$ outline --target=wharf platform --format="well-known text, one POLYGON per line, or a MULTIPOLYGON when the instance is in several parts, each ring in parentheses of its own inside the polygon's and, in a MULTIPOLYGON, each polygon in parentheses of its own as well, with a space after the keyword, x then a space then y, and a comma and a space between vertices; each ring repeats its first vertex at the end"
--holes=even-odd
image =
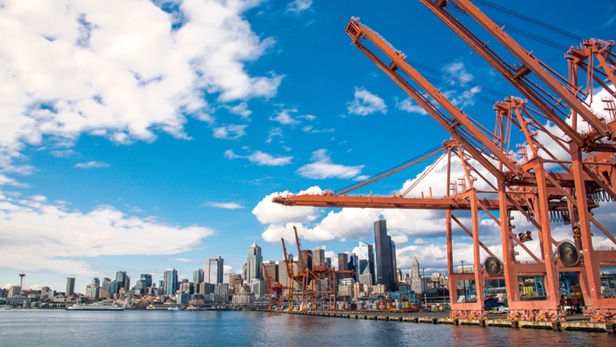
POLYGON ((582 315, 576 315, 568 316, 566 321, 530 321, 508 320, 506 314, 491 314, 488 319, 450 319, 448 311, 440 312, 397 312, 375 311, 316 311, 300 312, 280 311, 272 310, 271 312, 290 314, 353 319, 389 321, 434 324, 471 325, 485 327, 501 327, 521 329, 540 329, 558 331, 578 331, 616 333, 615 324, 611 323, 597 322, 591 322, 582 315))

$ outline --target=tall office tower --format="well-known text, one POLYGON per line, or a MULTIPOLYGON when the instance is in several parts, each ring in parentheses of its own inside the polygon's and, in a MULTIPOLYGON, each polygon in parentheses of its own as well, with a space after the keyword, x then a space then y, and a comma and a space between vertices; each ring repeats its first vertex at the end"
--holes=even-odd
POLYGON ((193 282, 196 286, 197 285, 200 283, 204 282, 204 270, 202 269, 195 269, 193 272, 193 282))
POLYGON ((116 280, 118 284, 118 288, 125 288, 126 290, 127 280, 127 276, 126 271, 118 271, 116 274, 116 280))
POLYGON ((420 274, 419 264, 415 256, 414 259, 412 263, 411 276, 411 288, 415 293, 422 294, 423 292, 422 280, 420 274))
POLYGON ((308 269, 312 269, 313 260, 312 257, 312 251, 310 250, 301 250, 300 256, 301 256, 306 263, 306 265, 308 269))
POLYGON ((387 235, 386 222, 385 220, 379 220, 374 222, 375 241, 376 251, 376 259, 377 273, 376 284, 383 284, 386 291, 392 291, 394 288, 394 268, 392 250, 392 244, 391 237, 387 235))
POLYGON ((397 269, 398 271, 397 264, 397 258, 395 245, 394 241, 391 241, 391 247, 392 261, 394 274, 397 275, 397 269))
POLYGON ((153 283, 152 278, 152 274, 141 274, 140 278, 143 283, 144 288, 147 288, 152 287, 153 283))
POLYGON ((215 257, 210 257, 207 262, 206 266, 207 274, 206 278, 204 278, 204 281, 212 284, 223 283, 224 279, 224 260, 219 256, 215 257))
POLYGON ((325 253, 325 249, 316 248, 312 250, 313 260, 313 266, 321 266, 326 265, 325 253))
POLYGON ((359 269, 360 265, 359 264, 359 258, 357 254, 351 253, 349 256, 349 268, 353 270, 354 272, 353 277, 357 283, 358 280, 359 282, 359 269))
POLYGON ((249 284, 255 280, 263 279, 262 272, 262 262, 261 249, 255 242, 249 249, 247 260, 247 276, 246 280, 249 284))
POLYGON ((278 279, 279 283, 283 286, 288 286, 288 275, 286 263, 284 259, 279 261, 278 262, 278 279))
POLYGON ((99 292, 100 288, 97 284, 93 283, 91 283, 86 286, 86 291, 85 295, 91 298, 98 298, 99 296, 99 292))
POLYGON ((164 275, 164 291, 165 295, 174 295, 176 291, 178 288, 178 274, 176 268, 171 268, 173 269, 169 269, 165 270, 164 275))
POLYGON ((73 296, 74 294, 75 282, 75 278, 73 277, 69 277, 67 278, 66 293, 66 297, 73 296))
POLYGON ((325 260, 325 262, 330 269, 332 266, 332 259, 330 257, 326 257, 325 260))
POLYGON ((102 282, 101 287, 102 288, 107 291, 110 292, 110 288, 111 280, 110 278, 104 278, 102 282))
POLYGON ((92 282, 90 283, 97 286, 100 286, 100 279, 98 278, 93 278, 92 282))
MULTIPOLYGON (((265 261, 263 263, 267 272, 268 276, 270 277, 270 281, 274 281, 278 282, 279 277, 278 272, 278 264, 277 264, 273 261, 265 261)), ((267 284, 267 279, 265 279, 265 275, 264 273, 264 278, 266 282, 266 286, 267 284)))
POLYGON ((338 253, 338 270, 341 271, 347 271, 348 269, 348 254, 346 253, 338 253))

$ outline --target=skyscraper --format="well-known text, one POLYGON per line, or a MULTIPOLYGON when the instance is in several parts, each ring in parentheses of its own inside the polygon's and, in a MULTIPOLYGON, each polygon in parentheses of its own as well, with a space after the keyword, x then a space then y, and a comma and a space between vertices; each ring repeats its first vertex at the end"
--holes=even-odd
POLYGON ((152 274, 141 274, 141 278, 140 276, 141 281, 143 281, 144 288, 147 288, 152 287, 153 282, 152 279, 152 274))
POLYGON ((126 271, 118 271, 116 274, 116 280, 118 284, 118 290, 121 288, 123 288, 127 290, 127 275, 126 271))
POLYGON ((419 264, 415 256, 414 259, 412 263, 411 276, 411 288, 414 292, 419 294, 423 293, 422 278, 421 280, 419 264))
POLYGON ((197 285, 200 283, 204 282, 204 270, 202 269, 195 269, 193 272, 193 282, 196 286, 197 285))
POLYGON ((73 296, 74 294, 75 282, 75 278, 73 277, 69 277, 67 278, 66 293, 66 297, 73 296))
POLYGON ((325 250, 320 248, 316 248, 312 250, 313 262, 313 266, 322 266, 326 264, 325 255, 325 250))
POLYGON ((224 260, 219 256, 215 257, 210 257, 208 260, 206 265, 207 275, 205 279, 205 282, 213 284, 223 283, 224 277, 224 260))
POLYGON ((171 268, 173 269, 169 269, 165 270, 164 275, 164 294, 167 295, 174 295, 176 291, 178 288, 178 274, 176 268, 171 268))
POLYGON ((371 274, 371 283, 367 284, 373 285, 376 277, 375 268, 375 260, 374 256, 373 245, 365 243, 360 241, 359 244, 359 274, 364 275, 371 274))
POLYGON ((255 243, 251 246, 250 246, 248 255, 247 260, 247 276, 246 281, 251 284, 254 281, 263 279, 262 272, 262 261, 261 248, 255 243))
POLYGON ((395 255, 392 254, 392 244, 391 237, 387 235, 386 220, 379 220, 374 222, 375 241, 376 251, 376 263, 377 269, 376 284, 383 284, 386 291, 393 291, 395 282, 394 277, 395 271, 393 261, 395 255))

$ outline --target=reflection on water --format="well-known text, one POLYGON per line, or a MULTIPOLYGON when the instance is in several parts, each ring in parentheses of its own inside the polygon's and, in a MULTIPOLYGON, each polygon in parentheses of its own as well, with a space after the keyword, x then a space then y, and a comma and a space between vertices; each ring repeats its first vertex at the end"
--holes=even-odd
POLYGON ((270 346, 274 345, 295 346, 450 346, 509 346, 526 347, 537 345, 544 347, 553 346, 616 346, 616 337, 611 333, 558 332, 488 327, 460 326, 346 319, 251 312, 124 311, 120 312, 89 312, 45 310, 12 310, 0 312, 0 346, 163 346, 198 346, 203 345, 226 346, 270 346))

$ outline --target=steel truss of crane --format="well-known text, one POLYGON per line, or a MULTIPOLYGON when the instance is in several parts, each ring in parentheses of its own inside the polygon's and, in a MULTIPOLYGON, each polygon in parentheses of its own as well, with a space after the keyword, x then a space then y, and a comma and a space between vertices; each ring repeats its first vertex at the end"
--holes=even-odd
MULTIPOLYGON (((494 131, 489 130, 455 105, 405 61, 406 56, 374 31, 360 23, 358 18, 352 18, 346 29, 354 44, 453 136, 442 145, 448 162, 446 197, 410 198, 404 194, 385 197, 373 196, 348 196, 349 192, 366 185, 362 183, 338 193, 329 191, 321 195, 302 195, 273 198, 276 203, 301 206, 419 209, 437 209, 446 211, 446 237, 450 295, 453 318, 485 318, 484 293, 485 281, 491 279, 505 279, 510 320, 557 320, 566 318, 559 301, 559 273, 564 272, 578 272, 585 305, 585 314, 594 321, 616 322, 616 298, 606 298, 601 295, 600 267, 616 266, 616 250, 593 247, 591 225, 616 245, 616 238, 592 215, 591 210, 606 200, 616 201, 616 116, 614 97, 616 55, 611 52, 614 42, 591 39, 567 51, 569 76, 564 78, 523 48, 468 0, 419 0, 519 91, 525 99, 513 96, 495 104, 496 118, 494 131), (453 222, 473 239, 473 272, 454 273, 453 256, 453 222), (507 63, 448 11, 452 4, 459 10, 468 15, 516 59, 514 64, 507 63), (480 212, 488 215, 501 230, 502 260, 498 259, 480 240, 480 212), (539 242, 540 254, 535 254, 525 245, 526 235, 513 233, 513 212, 524 217, 532 224, 539 242), (541 282, 543 300, 528 300, 520 294, 519 281, 524 277, 534 278, 541 282), (598 117, 590 108, 596 83, 611 95, 604 100, 607 117, 598 117), (477 301, 457 303, 457 281, 475 281, 477 301), (563 221, 571 226, 572 241, 553 239, 551 225, 553 221, 563 221), (457 157, 464 170, 464 176, 452 183, 451 170, 453 154, 457 157), (511 140, 513 130, 525 138, 525 142, 517 147, 517 156, 512 153, 511 140), (470 228, 453 215, 456 210, 466 210, 471 212, 470 228), (563 155, 557 156, 539 140, 538 134, 553 141, 563 155), (527 253, 533 262, 516 261, 515 246, 527 253), (565 138, 557 136, 542 124, 542 120, 550 122, 565 134, 565 138), (479 177, 486 190, 477 189, 479 177), (482 249, 488 256, 482 264, 482 249), (377 55, 366 43, 376 48, 377 55), (585 80, 586 85, 579 86, 581 80, 585 80)), ((369 181, 373 182, 388 175, 382 175, 369 181)))

